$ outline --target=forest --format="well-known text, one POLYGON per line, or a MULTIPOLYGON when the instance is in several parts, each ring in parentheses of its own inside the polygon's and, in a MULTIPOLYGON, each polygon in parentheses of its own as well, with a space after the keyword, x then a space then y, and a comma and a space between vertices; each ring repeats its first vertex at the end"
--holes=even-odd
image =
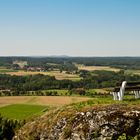
MULTIPOLYGON (((73 102, 73 106, 79 109, 85 104, 99 104, 110 103, 110 104, 114 103, 109 90, 108 90, 106 94, 100 92, 100 90, 106 89, 110 89, 120 85, 122 81, 136 82, 140 82, 140 75, 136 73, 140 68, 140 57, 132 57, 134 58, 126 57, 80 57, 0 57, 0 94, 1 98, 13 96, 14 97, 18 97, 20 100, 20 97, 34 97, 22 106, 25 108, 25 105, 32 102, 36 104, 37 99, 41 96, 50 96, 56 100, 57 96, 65 97, 71 96, 73 102), (73 75, 77 75, 78 79, 74 80, 68 77, 59 79, 54 75, 49 75, 49 72, 55 73, 57 71, 57 75, 69 74, 65 76, 73 75), (78 97, 90 98, 90 100, 85 102, 76 103, 73 101, 77 100, 73 98, 73 96, 78 97), (79 69, 78 65, 82 67, 90 68, 90 65, 93 69, 79 69), (99 90, 99 93, 94 92, 95 88, 99 90), (18 75, 18 73, 25 73, 22 75, 18 75), (22 66, 23 62, 27 65, 22 66), (93 68, 97 66, 98 70, 93 68), (107 70, 103 69, 107 67, 107 70)), ((25 120, 18 120, 10 119, 4 116, 0 116, 0 139, 4 139, 11 140, 17 131, 25 122, 25 120)), ((127 94, 126 100, 123 102, 130 103, 135 103, 131 94, 127 94)), ((9 108, 7 104, 4 104, 1 108, 5 108, 5 105, 9 108)), ((49 109, 43 109, 41 113, 45 113, 45 110, 49 109)), ((60 102, 64 102, 65 98, 60 102)), ((135 101, 139 104, 139 100, 135 101)), ((14 109, 10 112, 14 113, 14 109)), ((41 105, 37 103, 39 106, 41 105)))
POLYGON ((8 90, 13 91, 35 91, 40 90, 59 89, 65 89, 70 90, 74 88, 95 89, 93 88, 108 88, 116 86, 117 84, 121 84, 121 82, 125 80, 130 81, 138 81, 139 78, 140 80, 140 76, 138 75, 133 75, 125 74, 123 70, 118 72, 102 71, 96 71, 90 72, 82 70, 78 73, 80 73, 81 80, 76 81, 66 80, 57 80, 54 76, 50 76, 41 74, 25 76, 19 76, 3 74, 0 74, 0 88, 2 92, 8 92, 8 90))
MULTIPOLYGON (((75 63, 82 64, 83 64, 87 66, 109 66, 117 68, 128 69, 140 69, 140 57, 70 57, 64 56, 66 57, 0 57, 0 66, 12 67, 13 61, 17 60, 22 61, 26 61, 28 62, 28 66, 44 66, 42 67, 51 66, 46 63, 50 63, 61 64, 59 65, 62 69, 65 65, 65 67, 69 66, 65 64, 69 64, 71 67, 73 66, 74 68, 75 69, 74 65, 71 64, 75 63)), ((55 66, 56 68, 56 65, 55 66)))
MULTIPOLYGON (((138 57, 82 57, 68 57, 64 56, 66 57, 0 57, 0 67, 3 68, 3 67, 8 69, 5 70, 20 70, 20 69, 25 71, 29 70, 26 68, 34 68, 38 67, 45 72, 48 71, 53 71, 57 69, 63 75, 62 70, 66 73, 76 74, 79 78, 79 80, 72 80, 68 78, 64 79, 58 79, 54 76, 41 74, 42 73, 38 73, 34 75, 15 75, 4 73, 0 73, 0 95, 23 95, 29 91, 53 90, 55 89, 58 90, 66 90, 73 91, 73 89, 85 89, 83 90, 92 89, 98 89, 114 87, 117 85, 120 86, 121 82, 125 80, 130 82, 139 81, 140 77, 140 75, 138 74, 131 73, 127 73, 126 70, 135 70, 139 69, 140 63, 140 58, 138 57), (78 69, 77 65, 75 64, 79 64, 85 66, 107 66, 111 69, 112 67, 119 68, 119 71, 108 71, 103 69, 99 70, 95 70, 91 71, 82 69, 78 69), (21 68, 18 64, 12 63, 14 62, 25 62, 28 64, 21 68)), ((53 95, 50 93, 48 93, 44 95, 53 95)), ((0 72, 4 71, 2 68, 0 72)), ((54 93, 52 94, 56 95, 58 94, 54 93)), ((42 94, 38 92, 38 94, 42 94)))

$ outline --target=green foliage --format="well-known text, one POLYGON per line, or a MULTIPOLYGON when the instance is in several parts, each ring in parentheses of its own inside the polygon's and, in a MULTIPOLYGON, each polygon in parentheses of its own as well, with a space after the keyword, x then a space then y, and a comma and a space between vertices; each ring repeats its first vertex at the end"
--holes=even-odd
POLYGON ((23 121, 14 120, 3 118, 0 114, 0 140, 12 140, 13 135, 14 137, 15 131, 15 130, 19 129, 24 123, 23 121))
POLYGON ((124 133, 120 136, 119 136, 118 140, 126 140, 126 134, 124 133))
POLYGON ((74 67, 73 63, 83 64, 89 66, 110 66, 125 69, 140 69, 140 57, 0 57, 0 66, 5 66, 9 67, 13 65, 13 63, 12 62, 16 60, 21 61, 27 61, 29 67, 30 66, 36 66, 56 68, 60 66, 63 69, 67 69, 68 65, 70 65, 70 68, 68 69, 71 69, 71 67, 74 67), (51 63, 56 65, 50 65, 51 63))
POLYGON ((70 137, 72 132, 72 127, 70 126, 66 126, 68 127, 64 128, 64 138, 66 139, 70 137))
POLYGON ((97 132, 93 132, 91 135, 92 138, 96 138, 100 136, 101 135, 97 132))
MULTIPOLYGON (((1 96, 5 95, 9 96, 14 95, 28 95, 30 94, 26 92, 29 91, 36 91, 41 95, 47 95, 47 94, 39 92, 42 90, 50 90, 54 89, 59 90, 68 90, 72 91, 74 89, 79 89, 84 88, 84 89, 103 88, 114 87, 118 83, 120 83, 125 80, 130 81, 138 81, 139 78, 140 80, 140 76, 136 75, 129 75, 124 73, 124 71, 117 72, 105 71, 93 71, 95 72, 91 72, 84 76, 80 81, 62 80, 56 80, 55 77, 51 76, 43 75, 42 74, 26 76, 13 76, 2 74, 0 74, 0 89, 4 90, 0 93, 1 96)), ((85 95, 92 96, 92 93, 90 92, 86 92, 88 93, 82 93, 82 95, 85 95)), ((60 94, 56 93, 52 92, 54 93, 47 93, 50 94, 58 95, 60 94)), ((70 95, 74 93, 69 93, 70 95)), ((32 95, 31 92, 30 95, 32 95)))
MULTIPOLYGON (((124 104, 128 105, 126 104, 133 105, 140 105, 140 99, 134 99, 134 97, 132 96, 127 95, 124 97, 124 101, 123 102, 117 101, 112 100, 112 97, 109 95, 96 95, 96 97, 93 97, 93 98, 89 100, 84 102, 74 103, 72 105, 75 109, 79 109, 84 107, 87 106, 99 105, 112 104, 124 104)), ((139 132, 140 132, 140 130, 136 130, 139 132)))
POLYGON ((8 69, 0 69, 0 73, 12 72, 16 72, 16 70, 8 69))
MULTIPOLYGON (((125 133, 122 134, 122 136, 121 134, 117 140, 139 140, 140 138, 139 134, 135 134, 137 135, 133 137, 128 135, 125 133)), ((138 129, 140 129, 139 127, 138 129)))

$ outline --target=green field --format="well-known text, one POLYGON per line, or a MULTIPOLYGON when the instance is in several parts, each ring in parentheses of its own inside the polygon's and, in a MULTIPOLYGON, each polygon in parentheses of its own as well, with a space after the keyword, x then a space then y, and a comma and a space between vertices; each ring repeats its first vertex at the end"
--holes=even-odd
POLYGON ((87 66, 80 64, 75 64, 78 68, 80 70, 94 71, 99 71, 103 70, 110 71, 118 72, 121 70, 117 68, 113 68, 109 66, 87 66))
POLYGON ((111 105, 114 104, 114 105, 117 104, 115 105, 120 104, 134 106, 135 106, 139 107, 140 105, 140 99, 135 99, 133 95, 126 95, 124 96, 124 100, 122 101, 114 101, 112 96, 108 95, 104 95, 104 96, 99 95, 87 101, 83 102, 82 102, 71 104, 72 106, 73 107, 78 110, 81 108, 85 107, 94 106, 96 107, 97 106, 111 105))
MULTIPOLYGON (((14 119, 21 120, 33 118, 35 116, 41 115, 47 111, 54 108, 67 105, 74 103, 85 101, 86 101, 93 98, 85 97, 78 97, 60 96, 3 96, 5 97, 0 97, 0 114, 4 117, 10 119, 14 119)), ((65 94, 66 90, 60 90, 61 94, 65 94)))
POLYGON ((0 73, 1 73, 4 74, 2 73, 13 72, 17 72, 17 70, 7 69, 0 69, 0 73))
POLYGON ((86 91, 88 91, 93 93, 94 94, 96 93, 99 94, 97 93, 102 94, 108 93, 107 89, 90 89, 86 91))
POLYGON ((126 75, 127 74, 129 74, 134 75, 132 74, 140 75, 140 70, 125 70, 126 75))
MULTIPOLYGON (((0 114, 5 117, 10 119, 14 119, 21 120, 33 118, 35 116, 41 115, 47 111, 47 110, 50 110, 50 108, 53 104, 53 107, 59 107, 63 105, 66 106, 71 104, 73 106, 77 108, 80 108, 84 106, 102 105, 107 104, 127 104, 140 106, 140 99, 136 99, 135 100, 134 95, 125 95, 124 97, 124 101, 114 101, 112 96, 110 95, 97 95, 91 98, 79 97, 75 97, 57 96, 34 96, 29 96, 5 97, 1 97, 0 100, 2 106, 0 108, 0 114), (9 102, 9 106, 8 104, 9 102)), ((68 91, 64 90, 60 90, 61 94, 63 93, 64 94, 68 91)), ((97 90, 98 90, 97 88, 94 92, 97 90)), ((54 90, 50 90, 48 91, 52 91, 54 90)))
POLYGON ((5 117, 10 119, 14 119, 21 120, 30 118, 34 116, 43 114, 44 111, 48 109, 47 108, 46 106, 36 105, 29 105, 17 104, 13 104, 15 105, 10 105, 3 107, 0 108, 0 114, 5 117))
POLYGON ((68 74, 65 72, 61 73, 63 72, 57 71, 46 71, 42 72, 36 71, 29 71, 19 70, 5 69, 1 69, 0 67, 0 74, 6 74, 20 76, 34 75, 39 74, 47 75, 51 76, 55 76, 56 79, 61 80, 68 79, 69 80, 76 81, 81 79, 78 74, 68 74))

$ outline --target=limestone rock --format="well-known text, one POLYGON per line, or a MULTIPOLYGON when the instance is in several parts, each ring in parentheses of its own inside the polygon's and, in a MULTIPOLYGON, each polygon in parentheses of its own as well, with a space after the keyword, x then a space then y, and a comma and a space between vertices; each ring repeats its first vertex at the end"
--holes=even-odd
POLYGON ((65 115, 66 112, 62 112, 63 115, 59 118, 59 116, 55 121, 56 116, 49 117, 49 115, 47 115, 40 119, 38 118, 36 121, 28 123, 16 133, 16 136, 12 139, 15 140, 26 140, 30 139, 39 140, 116 140, 124 133, 133 137, 137 134, 137 129, 140 128, 140 110, 135 108, 128 108, 124 106, 122 108, 121 105, 111 105, 106 107, 98 109, 91 108, 87 110, 80 112, 71 114, 70 116, 65 115))

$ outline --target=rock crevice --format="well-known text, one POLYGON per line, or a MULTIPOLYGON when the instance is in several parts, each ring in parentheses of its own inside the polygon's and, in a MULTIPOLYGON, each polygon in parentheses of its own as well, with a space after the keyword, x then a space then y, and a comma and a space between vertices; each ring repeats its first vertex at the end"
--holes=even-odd
POLYGON ((48 119, 50 121, 49 117, 47 115, 42 118, 42 120, 38 118, 38 120, 31 122, 27 124, 17 132, 16 136, 12 139, 17 140, 26 140, 30 139, 39 140, 117 140, 120 136, 124 134, 125 134, 127 138, 128 136, 133 137, 137 136, 137 138, 140 138, 139 136, 140 128, 140 110, 135 108, 130 108, 118 106, 115 106, 111 105, 113 106, 108 106, 102 109, 93 109, 93 108, 80 112, 74 113, 73 116, 69 116, 65 115, 60 118, 48 126, 47 123, 48 119))

